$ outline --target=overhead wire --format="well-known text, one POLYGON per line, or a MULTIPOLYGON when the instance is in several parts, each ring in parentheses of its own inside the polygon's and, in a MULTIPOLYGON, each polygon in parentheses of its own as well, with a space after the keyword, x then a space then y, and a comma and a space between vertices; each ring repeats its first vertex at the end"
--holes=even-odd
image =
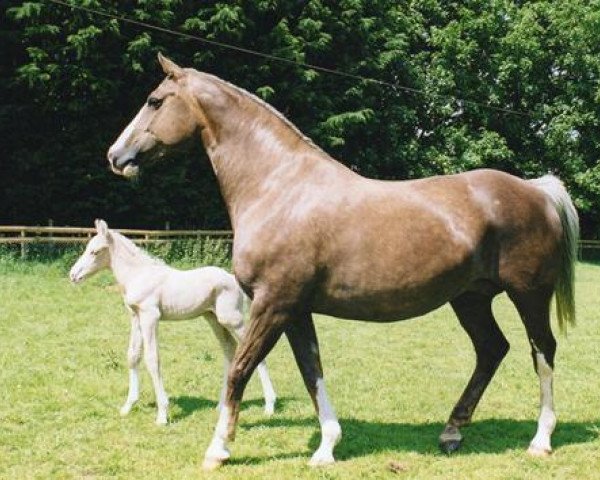
POLYGON ((533 116, 530 112, 495 106, 451 95, 438 94, 370 77, 338 70, 262 52, 220 41, 208 39, 200 36, 164 27, 99 10, 79 5, 74 5, 62 0, 45 0, 46 2, 88 13, 93 15, 100 16, 147 29, 196 41, 213 46, 263 58, 269 60, 295 65, 304 68, 361 81, 374 83, 386 87, 414 94, 453 100, 464 105, 469 105, 488 109, 502 113, 526 117, 533 116))

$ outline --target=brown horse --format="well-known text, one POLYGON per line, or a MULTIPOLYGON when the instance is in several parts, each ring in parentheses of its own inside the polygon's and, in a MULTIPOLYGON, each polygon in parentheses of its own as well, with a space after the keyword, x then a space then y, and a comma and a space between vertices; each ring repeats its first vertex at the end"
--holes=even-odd
POLYGON ((247 92, 212 75, 181 67, 159 55, 166 78, 150 95, 146 103, 110 149, 107 156, 114 173, 135 176, 143 160, 160 156, 185 140, 200 137, 208 153, 229 211, 235 235, 233 252, 234 272, 243 289, 253 298, 249 331, 238 349, 229 372, 226 401, 204 460, 205 468, 216 468, 230 456, 226 443, 234 437, 241 398, 250 375, 285 332, 321 423, 321 443, 311 459, 312 466, 334 462, 333 448, 341 435, 341 428, 326 395, 312 313, 379 322, 389 322, 421 315, 449 302, 472 341, 476 354, 476 367, 469 382, 440 436, 440 445, 447 453, 457 449, 462 439, 458 428, 470 422, 475 407, 510 346, 492 316, 491 299, 504 290, 516 305, 526 329, 541 390, 541 409, 537 431, 528 449, 533 455, 547 455, 551 450, 550 437, 556 422, 553 406, 552 382, 556 344, 550 326, 550 300, 555 293, 559 326, 574 322, 573 274, 579 221, 571 200, 559 180, 551 176, 525 181, 504 173, 487 170, 413 181, 386 182, 363 178, 328 156, 272 107, 247 92))

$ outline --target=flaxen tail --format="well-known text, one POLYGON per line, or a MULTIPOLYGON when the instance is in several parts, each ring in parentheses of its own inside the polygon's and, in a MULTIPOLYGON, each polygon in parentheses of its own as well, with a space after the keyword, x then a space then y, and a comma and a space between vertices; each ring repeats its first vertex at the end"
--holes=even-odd
POLYGON ((555 287, 556 309, 559 327, 562 331, 566 330, 567 324, 574 325, 576 316, 575 311, 574 284, 574 273, 577 256, 579 233, 579 221, 577 212, 569 195, 561 181, 552 175, 546 175, 538 179, 530 180, 533 185, 545 192, 554 205, 561 221, 563 233, 563 238, 561 244, 561 262, 559 275, 555 287))

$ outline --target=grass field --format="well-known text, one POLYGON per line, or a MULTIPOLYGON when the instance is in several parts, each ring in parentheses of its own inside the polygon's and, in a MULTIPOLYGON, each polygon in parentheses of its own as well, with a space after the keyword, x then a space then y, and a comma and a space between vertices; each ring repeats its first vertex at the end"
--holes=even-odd
POLYGON ((578 326, 569 332, 568 338, 558 335, 555 384, 555 400, 559 423, 552 440, 556 452, 548 459, 531 458, 524 452, 536 429, 538 410, 538 381, 534 373, 523 328, 512 306, 502 296, 495 302, 495 312, 512 348, 483 398, 471 426, 464 429, 464 447, 452 458, 437 452, 437 436, 470 375, 474 360, 470 343, 447 306, 420 319, 385 326, 316 317, 328 390, 340 418, 344 438, 336 449, 338 464, 315 471, 305 465, 319 441, 318 422, 285 338, 281 340, 267 360, 279 401, 274 418, 264 418, 258 380, 254 377, 247 388, 236 441, 231 444, 233 461, 219 471, 205 475, 199 468, 216 420, 216 402, 220 386, 222 357, 216 341, 206 324, 201 320, 162 324, 160 334, 163 371, 171 403, 171 424, 165 428, 154 425, 154 395, 144 370, 141 401, 128 417, 120 418, 118 410, 128 391, 125 354, 130 324, 109 274, 102 274, 77 287, 68 284, 64 268, 52 264, 21 267, 0 265, 0 478, 142 478, 146 479, 231 478, 239 479, 264 478, 376 478, 587 479, 600 477, 600 265, 579 264, 577 274, 578 326), (392 473, 387 465, 396 461, 403 471, 392 473))

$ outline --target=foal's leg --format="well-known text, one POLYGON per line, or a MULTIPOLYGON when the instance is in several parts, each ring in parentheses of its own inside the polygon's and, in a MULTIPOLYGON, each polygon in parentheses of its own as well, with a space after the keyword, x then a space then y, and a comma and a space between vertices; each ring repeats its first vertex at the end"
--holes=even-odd
POLYGON ((144 347, 144 357, 147 368, 152 380, 155 392, 158 412, 155 421, 157 425, 166 425, 168 416, 168 407, 169 401, 163 385, 162 377, 160 373, 160 366, 157 335, 158 323, 160 316, 159 310, 155 307, 150 307, 139 312, 141 330, 144 347))
POLYGON ((312 399, 319 418, 321 429, 321 443, 313 455, 309 463, 312 466, 326 465, 334 462, 333 450, 341 437, 341 429, 334 410, 328 399, 323 378, 322 366, 320 360, 318 343, 313 320, 310 313, 305 313, 296 320, 292 321, 287 324, 285 332, 293 351, 298 366, 302 374, 305 385, 312 399))
POLYGON ((248 329, 235 354, 229 371, 227 392, 224 406, 220 411, 218 420, 212 440, 205 454, 203 468, 209 470, 217 468, 230 457, 227 442, 234 439, 240 404, 246 384, 254 370, 270 351, 280 337, 289 316, 281 311, 273 311, 267 304, 255 299, 251 309, 251 319, 248 329))
POLYGON ((227 381, 230 364, 234 356, 237 343, 228 330, 219 323, 215 314, 211 312, 206 312, 204 315, 215 335, 222 349, 224 357, 223 372, 223 381, 219 401, 217 408, 220 411, 224 404, 227 385, 227 381))
POLYGON ((551 292, 539 292, 522 295, 509 293, 519 312, 524 323, 531 347, 531 351, 534 367, 539 378, 540 386, 540 412, 537 431, 529 446, 528 453, 537 456, 548 456, 551 452, 551 436, 554 430, 556 423, 553 400, 553 378, 554 360, 556 349, 556 342, 550 327, 550 312, 551 292))
POLYGON ((142 336, 139 319, 136 313, 131 314, 131 326, 130 339, 127 358, 129 369, 129 388, 127 398, 119 413, 124 416, 130 412, 132 407, 139 399, 139 381, 138 368, 142 353, 142 336))
POLYGON ((499 365, 509 349, 509 344, 499 328, 493 316, 491 306, 492 298, 473 292, 463 294, 452 301, 451 304, 460 322, 472 341, 476 355, 476 364, 474 372, 463 393, 452 412, 444 430, 439 438, 441 449, 447 453, 451 453, 460 447, 463 438, 458 427, 468 424, 479 401, 499 365))

